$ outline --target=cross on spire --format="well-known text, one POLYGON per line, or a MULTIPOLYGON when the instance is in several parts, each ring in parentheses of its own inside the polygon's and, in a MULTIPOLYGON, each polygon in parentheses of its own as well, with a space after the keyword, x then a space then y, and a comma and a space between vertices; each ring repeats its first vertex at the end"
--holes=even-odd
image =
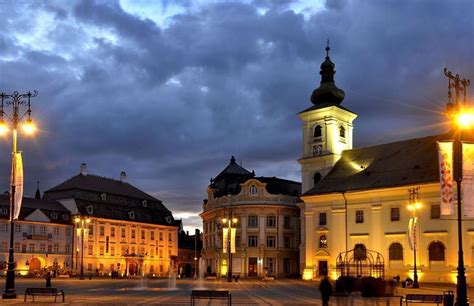
POLYGON ((329 57, 330 45, 330 41, 328 37, 327 41, 327 45, 325 49, 327 53, 327 56, 325 57, 329 57))

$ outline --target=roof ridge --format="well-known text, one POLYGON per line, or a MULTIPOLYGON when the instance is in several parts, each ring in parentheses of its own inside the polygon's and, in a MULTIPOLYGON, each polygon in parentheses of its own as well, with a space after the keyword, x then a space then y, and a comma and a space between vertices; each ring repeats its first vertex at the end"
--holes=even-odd
POLYGON ((424 139, 442 137, 440 136, 448 135, 445 133, 443 134, 439 134, 414 138, 407 139, 384 143, 372 145, 365 146, 363 147, 359 147, 348 150, 343 151, 343 155, 346 152, 353 152, 370 148, 374 148, 392 145, 409 142, 411 141, 420 140, 424 139))

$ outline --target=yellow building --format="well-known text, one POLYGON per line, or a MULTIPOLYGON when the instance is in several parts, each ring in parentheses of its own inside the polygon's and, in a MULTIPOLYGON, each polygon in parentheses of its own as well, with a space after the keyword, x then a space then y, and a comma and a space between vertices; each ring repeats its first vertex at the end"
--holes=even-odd
POLYGON ((235 243, 236 251, 232 256, 232 274, 242 277, 259 277, 268 276, 279 277, 294 276, 298 274, 299 266, 299 237, 300 229, 298 201, 301 188, 300 183, 272 177, 256 177, 254 171, 251 172, 237 164, 233 156, 228 166, 218 175, 212 181, 207 190, 208 196, 203 205, 203 211, 200 215, 203 221, 203 246, 202 255, 207 267, 207 272, 214 273, 218 276, 226 276, 229 268, 228 263, 229 259, 228 254, 223 252, 223 232, 227 225, 222 219, 233 220, 232 226, 236 228, 235 243))
POLYGON ((122 172, 119 180, 111 179, 88 174, 86 165, 82 164, 80 173, 45 192, 45 198, 57 200, 70 211, 72 220, 80 218, 85 221, 74 222, 75 227, 74 244, 74 270, 79 273, 83 254, 83 268, 86 275, 91 274, 108 275, 114 272, 124 276, 145 275, 163 276, 168 274, 171 262, 178 254, 178 237, 179 221, 175 221, 170 211, 157 199, 129 184, 126 180, 126 173, 122 172), (84 245, 81 244, 83 226, 84 228, 84 245))
MULTIPOLYGON (((399 275, 402 279, 408 276, 413 278, 414 252, 410 246, 409 221, 414 212, 409 209, 410 190, 417 193, 417 201, 422 205, 416 211, 418 222, 416 231, 417 269, 420 281, 455 282, 458 252, 456 216, 440 216, 440 192, 437 147, 437 141, 453 139, 450 135, 431 136, 357 149, 352 148, 352 122, 358 116, 340 105, 344 97, 344 92, 336 87, 334 81, 334 66, 328 55, 321 66, 322 85, 314 91, 311 100, 314 105, 299 114, 303 124, 303 156, 299 161, 301 165, 303 190, 301 207, 302 241, 300 246, 301 262, 301 272, 305 279, 317 278, 327 273, 335 279, 340 273, 338 267, 342 262, 338 254, 353 250, 356 245, 380 253, 385 269, 384 277, 389 278, 399 275)), ((474 221, 465 221, 463 225, 463 247, 468 282, 474 279, 474 221)), ((369 257, 364 264, 370 265, 369 257)))

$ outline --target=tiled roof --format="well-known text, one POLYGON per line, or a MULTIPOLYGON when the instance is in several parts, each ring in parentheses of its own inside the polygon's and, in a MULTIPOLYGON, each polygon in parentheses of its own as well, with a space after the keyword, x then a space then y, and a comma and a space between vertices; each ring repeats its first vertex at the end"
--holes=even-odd
POLYGON ((437 135, 362 148, 344 151, 340 159, 331 170, 318 184, 302 196, 344 192, 349 191, 358 191, 374 189, 435 182, 439 182, 437 141, 454 139, 447 135, 437 135))
MULTIPOLYGON (((22 206, 20 211, 19 220, 22 220, 33 212, 38 209, 42 211, 51 221, 52 223, 67 224, 71 223, 70 218, 69 211, 62 205, 57 201, 52 200, 38 199, 27 197, 23 197, 22 206), (52 213, 56 213, 57 218, 55 220, 52 216, 52 213)), ((10 195, 1 194, 0 197, 0 206, 3 207, 10 208, 10 195)), ((0 214, 0 219, 9 219, 9 214, 4 215, 0 214)))
POLYGON ((121 181, 89 174, 87 175, 78 174, 58 185, 46 191, 45 194, 58 191, 74 190, 75 189, 93 191, 124 196, 139 199, 152 200, 157 201, 157 199, 133 186, 126 182, 121 182, 121 181))

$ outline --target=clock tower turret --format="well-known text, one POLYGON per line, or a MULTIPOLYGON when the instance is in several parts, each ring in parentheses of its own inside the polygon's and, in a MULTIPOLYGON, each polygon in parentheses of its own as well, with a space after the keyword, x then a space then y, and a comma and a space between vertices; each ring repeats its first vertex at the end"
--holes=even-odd
POLYGON ((341 156, 342 151, 352 149, 353 143, 353 120, 357 118, 357 114, 350 111, 340 105, 345 96, 344 91, 338 88, 335 84, 334 78, 335 72, 335 66, 329 56, 329 40, 326 49, 326 57, 320 68, 321 81, 319 87, 312 92, 311 99, 313 105, 300 113, 299 116, 303 123, 302 127, 303 135, 303 156, 299 161, 301 165, 302 179, 302 192, 304 193, 312 188, 328 173, 341 156))

